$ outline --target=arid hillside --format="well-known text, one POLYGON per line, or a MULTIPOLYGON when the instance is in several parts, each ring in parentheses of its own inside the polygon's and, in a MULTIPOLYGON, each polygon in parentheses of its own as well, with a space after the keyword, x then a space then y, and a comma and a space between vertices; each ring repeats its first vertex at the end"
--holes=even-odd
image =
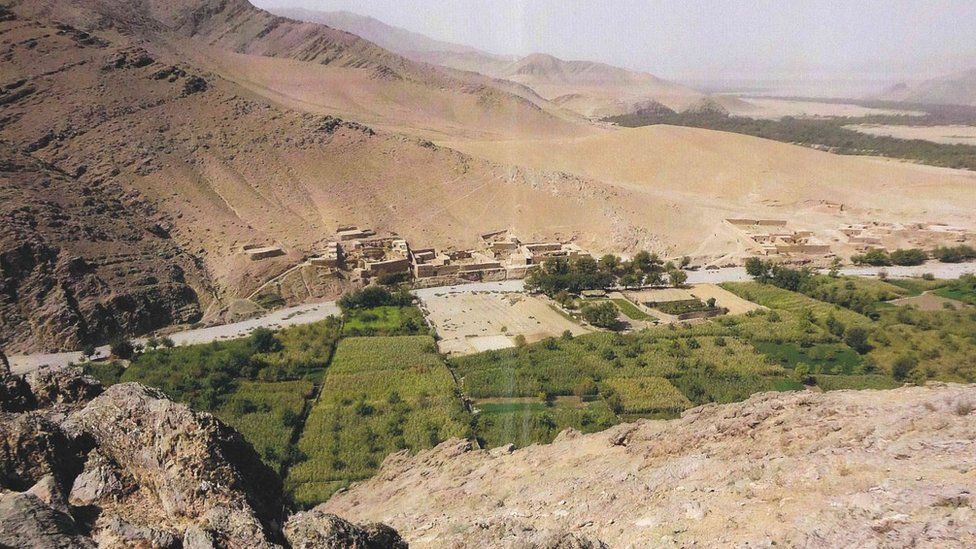
POLYGON ((972 106, 976 105, 976 69, 975 69, 911 84, 905 83, 894 86, 885 91, 880 98, 886 100, 925 104, 966 105, 972 106))
POLYGON ((975 228, 971 213, 976 207, 976 173, 943 169, 867 157, 843 156, 737 134, 661 125, 621 130, 584 138, 486 142, 456 141, 446 145, 480 158, 542 170, 558 171, 608 183, 620 194, 618 213, 622 218, 644 218, 644 225, 669 246, 669 251, 717 256, 735 251, 723 220, 730 217, 759 216, 788 219, 809 230, 834 231, 844 223, 878 220, 910 222, 941 222, 975 228))
POLYGON ((412 458, 404 452, 388 457, 377 476, 333 497, 317 509, 360 520, 384 520, 396 528, 413 547, 510 547, 543 546, 548 539, 574 539, 577 547, 701 546, 874 547, 972 547, 976 542, 974 506, 976 454, 976 386, 911 387, 887 391, 843 391, 827 393, 765 393, 738 404, 696 407, 673 421, 642 421, 588 436, 565 430, 552 445, 478 450, 456 439, 412 458))

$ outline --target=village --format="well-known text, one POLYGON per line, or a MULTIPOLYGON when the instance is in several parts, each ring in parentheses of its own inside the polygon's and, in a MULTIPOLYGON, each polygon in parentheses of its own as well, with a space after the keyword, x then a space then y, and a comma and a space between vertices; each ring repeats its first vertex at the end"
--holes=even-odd
MULTIPOLYGON (((351 282, 364 283, 380 280, 414 280, 417 286, 435 286, 461 282, 495 281, 523 279, 531 271, 538 268, 548 257, 574 258, 587 253, 572 242, 523 242, 508 230, 502 230, 481 235, 482 247, 478 249, 456 250, 444 250, 433 248, 412 248, 406 240, 394 234, 380 235, 371 229, 364 229, 354 226, 340 226, 335 233, 335 240, 328 242, 305 263, 329 271, 347 273, 351 282)), ((286 254, 280 246, 245 245, 240 251, 252 261, 258 261, 286 254)))

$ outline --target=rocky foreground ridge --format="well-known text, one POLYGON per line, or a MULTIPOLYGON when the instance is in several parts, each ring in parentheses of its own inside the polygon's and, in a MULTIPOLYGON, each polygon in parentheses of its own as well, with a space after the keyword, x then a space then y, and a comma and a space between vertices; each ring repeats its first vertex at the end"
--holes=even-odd
POLYGON ((321 509, 360 520, 382 520, 396 528, 413 547, 694 547, 976 547, 976 386, 935 385, 884 391, 854 391, 759 394, 742 403, 698 407, 671 421, 641 421, 588 436, 566 430, 552 445, 478 450, 465 441, 454 440, 412 457, 405 453, 390 455, 377 476, 333 497, 321 509))
POLYGON ((184 405, 170 401, 160 392, 132 382, 105 388, 76 368, 44 369, 19 378, 0 371, 0 547, 65 548, 118 547, 207 549, 212 548, 406 548, 396 531, 382 524, 355 525, 318 509, 285 517, 280 480, 259 458, 242 436, 209 414, 194 412, 184 405))

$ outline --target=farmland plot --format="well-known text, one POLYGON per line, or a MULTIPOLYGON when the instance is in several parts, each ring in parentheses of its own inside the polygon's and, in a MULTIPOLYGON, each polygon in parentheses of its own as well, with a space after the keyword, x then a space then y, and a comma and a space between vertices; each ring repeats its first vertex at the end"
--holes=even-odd
POLYGON ((436 352, 435 340, 426 336, 346 338, 340 342, 326 376, 320 397, 310 413, 297 447, 305 459, 290 468, 287 483, 296 505, 309 507, 326 500, 332 493, 354 481, 370 477, 388 454, 404 449, 414 450, 431 447, 450 437, 467 437, 469 433, 469 417, 461 402, 451 373, 436 352))
POLYGON ((423 303, 429 320, 440 337, 439 347, 441 352, 452 355, 461 355, 515 346, 515 337, 521 335, 530 343, 561 334, 567 330, 576 335, 587 333, 587 329, 560 314, 541 298, 521 293, 478 292, 474 293, 447 293, 424 296, 423 303))

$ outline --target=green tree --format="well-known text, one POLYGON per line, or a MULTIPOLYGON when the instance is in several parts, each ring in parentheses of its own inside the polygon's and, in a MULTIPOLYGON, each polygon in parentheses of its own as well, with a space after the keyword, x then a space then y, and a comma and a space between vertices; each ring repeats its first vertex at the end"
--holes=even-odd
POLYGON ((688 276, 686 272, 676 269, 672 269, 668 274, 671 285, 676 288, 683 286, 687 280, 688 276))
POLYGON ((110 344, 110 351, 112 355, 121 359, 131 359, 135 353, 135 348, 132 342, 127 338, 122 337, 114 339, 110 344))
POLYGON ((277 340, 273 331, 267 328, 260 327, 252 331, 250 337, 251 345, 256 353, 268 353, 280 351, 282 347, 281 343, 277 340))
POLYGON ((82 349, 82 355, 87 359, 91 359, 98 352, 94 344, 89 343, 85 345, 82 349))
POLYGON ((618 312, 616 306, 611 302, 605 301, 594 304, 588 304, 582 308, 582 312, 584 319, 589 323, 595 326, 603 328, 614 329, 619 325, 617 320, 618 312))
POLYGON ((754 278, 759 278, 766 274, 767 270, 767 266, 765 262, 759 258, 755 257, 746 258, 745 264, 745 268, 748 275, 754 278))

